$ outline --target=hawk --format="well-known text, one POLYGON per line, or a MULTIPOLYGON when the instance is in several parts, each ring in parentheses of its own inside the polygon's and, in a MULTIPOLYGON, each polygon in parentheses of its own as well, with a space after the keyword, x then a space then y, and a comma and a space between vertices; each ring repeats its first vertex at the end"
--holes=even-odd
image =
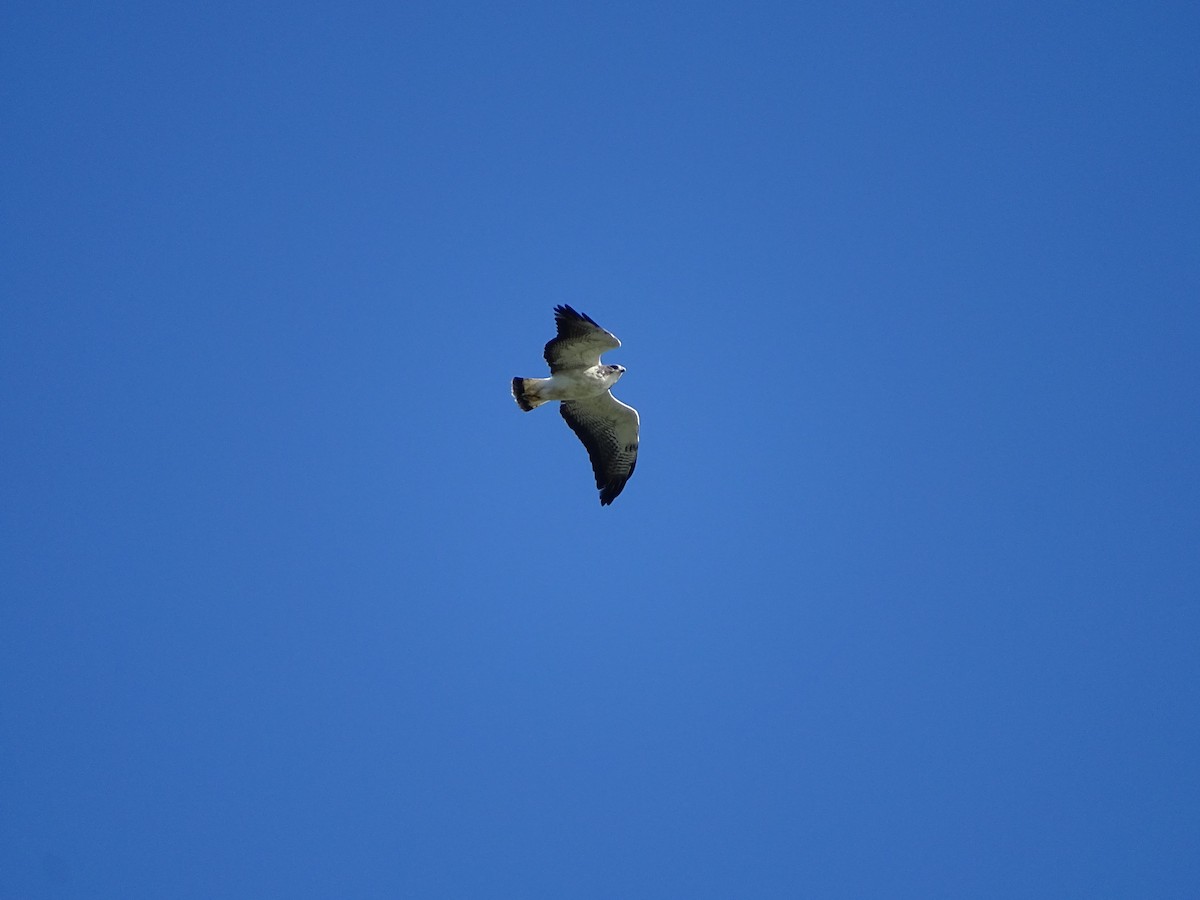
POLYGON ((555 306, 557 336, 545 345, 544 354, 552 375, 548 378, 513 378, 512 395, 522 411, 530 411, 546 402, 560 401, 560 413, 586 448, 593 468, 602 506, 610 504, 620 494, 635 468, 639 441, 639 419, 637 411, 613 397, 609 390, 627 370, 621 365, 601 365, 600 354, 621 346, 620 341, 590 318, 567 305, 555 306))

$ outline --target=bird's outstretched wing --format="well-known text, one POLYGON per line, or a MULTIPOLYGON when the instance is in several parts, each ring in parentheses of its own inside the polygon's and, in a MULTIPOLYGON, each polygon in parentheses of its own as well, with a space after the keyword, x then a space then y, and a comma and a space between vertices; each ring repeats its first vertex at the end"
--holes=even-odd
POLYGON ((596 324, 589 316, 580 313, 565 304, 554 308, 558 335, 545 345, 544 355, 552 374, 564 369, 598 365, 602 353, 621 346, 620 341, 613 335, 596 324))
POLYGON ((596 397, 583 400, 565 401, 560 404, 560 413, 586 448, 593 467, 601 505, 608 505, 620 494, 636 466, 639 436, 639 418, 636 410, 618 400, 608 391, 596 397))

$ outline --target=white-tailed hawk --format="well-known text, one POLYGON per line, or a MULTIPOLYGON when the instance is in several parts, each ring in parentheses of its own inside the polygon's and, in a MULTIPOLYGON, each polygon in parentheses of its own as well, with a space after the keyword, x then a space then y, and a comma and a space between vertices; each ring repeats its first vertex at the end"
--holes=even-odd
POLYGON ((529 411, 546 402, 560 401, 560 413, 587 449, 600 493, 600 505, 608 505, 620 494, 635 468, 638 449, 639 419, 637 411, 613 397, 609 390, 627 370, 621 365, 601 365, 600 354, 621 346, 620 341, 589 317, 566 305, 555 306, 557 336, 545 345, 544 356, 552 372, 549 378, 513 378, 512 395, 522 410, 529 411))

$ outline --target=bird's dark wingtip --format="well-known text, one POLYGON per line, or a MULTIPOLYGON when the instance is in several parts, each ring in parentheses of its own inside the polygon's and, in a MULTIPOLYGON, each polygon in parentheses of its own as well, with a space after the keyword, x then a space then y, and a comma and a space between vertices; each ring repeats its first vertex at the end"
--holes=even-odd
POLYGON ((625 480, 618 482, 611 482, 602 486, 600 492, 600 502, 601 506, 609 506, 621 493, 625 485, 625 480))
POLYGON ((565 304, 561 304, 554 307, 556 320, 570 319, 580 320, 599 327, 595 321, 589 316, 579 312, 569 305, 565 304))

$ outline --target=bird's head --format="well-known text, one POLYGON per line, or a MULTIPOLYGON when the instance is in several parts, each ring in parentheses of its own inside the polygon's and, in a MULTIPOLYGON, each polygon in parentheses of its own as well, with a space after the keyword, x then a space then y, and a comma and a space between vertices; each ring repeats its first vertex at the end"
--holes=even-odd
POLYGON ((610 365, 608 368, 610 377, 614 383, 626 372, 626 368, 619 365, 610 365))

